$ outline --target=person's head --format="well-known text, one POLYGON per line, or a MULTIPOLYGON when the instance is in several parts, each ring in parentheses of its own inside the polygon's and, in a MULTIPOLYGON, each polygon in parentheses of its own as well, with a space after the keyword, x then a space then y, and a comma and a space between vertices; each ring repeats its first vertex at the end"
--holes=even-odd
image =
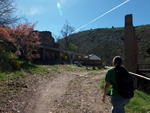
POLYGON ((122 62, 122 60, 120 56, 115 56, 113 59, 113 65, 116 66, 121 66, 122 62))

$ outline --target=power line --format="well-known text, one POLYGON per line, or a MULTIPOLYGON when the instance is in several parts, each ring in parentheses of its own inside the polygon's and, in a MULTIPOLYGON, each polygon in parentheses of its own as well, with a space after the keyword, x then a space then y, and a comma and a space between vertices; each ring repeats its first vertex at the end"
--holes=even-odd
POLYGON ((97 20, 102 17, 116 9, 120 7, 130 1, 131 0, 126 0, 126 1, 122 3, 108 11, 94 19, 88 23, 82 26, 71 33, 72 34, 76 32, 77 31, 78 31, 83 28, 97 20))

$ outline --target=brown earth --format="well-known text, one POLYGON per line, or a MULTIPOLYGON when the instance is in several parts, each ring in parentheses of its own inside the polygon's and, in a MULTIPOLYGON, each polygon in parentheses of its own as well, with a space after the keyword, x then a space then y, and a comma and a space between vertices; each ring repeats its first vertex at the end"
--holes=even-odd
POLYGON ((4 112, 13 113, 106 113, 110 112, 111 106, 110 101, 110 97, 106 97, 106 103, 101 102, 102 98, 103 92, 100 88, 100 85, 103 77, 105 76, 106 70, 100 71, 87 70, 83 71, 76 71, 72 72, 66 71, 62 69, 58 69, 59 73, 52 77, 44 77, 40 76, 32 75, 26 77, 26 83, 27 87, 21 89, 15 96, 10 99, 4 108, 4 112))

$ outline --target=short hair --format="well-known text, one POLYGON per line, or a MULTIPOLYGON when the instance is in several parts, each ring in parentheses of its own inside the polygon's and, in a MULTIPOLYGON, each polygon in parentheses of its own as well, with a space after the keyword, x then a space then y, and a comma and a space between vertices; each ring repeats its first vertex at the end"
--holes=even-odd
POLYGON ((116 65, 120 66, 122 63, 122 58, 119 56, 115 56, 113 59, 114 65, 116 65))

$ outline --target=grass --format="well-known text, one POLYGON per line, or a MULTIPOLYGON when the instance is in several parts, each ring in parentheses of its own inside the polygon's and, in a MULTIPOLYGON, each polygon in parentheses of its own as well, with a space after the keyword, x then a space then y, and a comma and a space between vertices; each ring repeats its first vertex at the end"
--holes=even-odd
POLYGON ((90 76, 98 74, 95 72, 90 72, 90 74, 89 72, 87 76, 90 76))
POLYGON ((66 71, 72 72, 79 71, 83 71, 87 69, 84 67, 78 67, 75 65, 71 65, 68 64, 64 65, 54 65, 50 67, 54 69, 55 67, 55 69, 62 68, 66 71))
MULTIPOLYGON (((100 87, 104 92, 105 82, 106 84, 105 79, 106 78, 103 78, 101 83, 100 87)), ((106 95, 110 96, 111 91, 111 87, 110 85, 107 91, 106 95)))
MULTIPOLYGON (((0 71, 0 111, 2 111, 3 106, 8 102, 9 98, 14 95, 20 90, 23 88, 26 88, 27 86, 25 81, 26 81, 27 76, 31 76, 34 75, 39 76, 52 77, 56 75, 62 74, 63 71, 73 72, 78 71, 83 71, 87 70, 86 67, 78 67, 75 65, 39 65, 33 64, 29 62, 27 63, 23 61, 19 61, 20 67, 20 69, 12 71, 0 71)), ((91 72, 90 74, 96 74, 91 72)), ((96 69, 95 71, 97 71, 96 69)))
MULTIPOLYGON (((126 113, 147 113, 149 111, 150 113, 150 95, 148 95, 145 93, 141 91, 135 90, 134 95, 135 96, 131 99, 129 104, 127 105, 126 105, 125 109, 126 113)), ((100 86, 100 87, 103 91, 104 89, 105 82, 104 77, 100 86)), ((107 94, 108 96, 110 94, 111 88, 109 88, 107 94)))
POLYGON ((0 72, 0 81, 7 81, 8 79, 12 80, 17 79, 20 77, 25 77, 24 73, 21 71, 17 71, 13 72, 8 72, 10 73, 6 72, 8 73, 2 72, 0 72))
POLYGON ((32 74, 43 75, 47 75, 50 71, 45 68, 43 67, 45 66, 33 64, 29 62, 27 63, 23 61, 20 62, 21 69, 28 73, 32 74))
MULTIPOLYGON (((5 70, 7 71, 1 71, 0 69, 0 113, 3 109, 3 106, 8 102, 9 98, 10 98, 14 95, 20 90, 21 90, 21 89, 26 87, 25 78, 27 75, 30 76, 34 75, 39 76, 45 76, 50 77, 56 75, 50 70, 49 70, 42 65, 36 65, 29 62, 27 63, 23 61, 19 61, 20 65, 20 69, 16 70, 9 71, 5 70)), ((55 68, 54 66, 53 68, 55 68)))
POLYGON ((20 65, 20 70, 16 70, 11 72, 1 72, 0 70, 0 81, 7 81, 9 79, 13 80, 14 79, 18 79, 20 77, 25 77, 25 74, 23 73, 27 73, 39 75, 43 76, 48 75, 52 75, 56 72, 60 74, 61 74, 60 70, 59 72, 58 69, 63 68, 63 70, 71 72, 78 71, 82 71, 87 69, 84 67, 78 67, 75 65, 48 65, 50 66, 39 65, 33 64, 29 62, 27 63, 23 61, 19 61, 20 65))
POLYGON ((21 78, 25 77, 25 73, 35 74, 38 75, 43 75, 41 76, 47 75, 51 72, 42 66, 33 64, 29 62, 30 63, 28 63, 21 61, 20 62, 20 70, 10 71, 12 72, 6 72, 8 71, 2 72, 0 70, 0 81, 7 81, 8 79, 12 80, 17 79, 21 77, 21 78))
POLYGON ((149 99, 150 101, 150 95, 148 95, 141 91, 136 90, 135 93, 134 98, 131 99, 129 104, 126 106, 126 109, 127 113, 132 113, 130 112, 137 113, 148 113, 146 112, 150 111, 150 104, 149 99))
POLYGON ((99 71, 103 71, 104 69, 105 68, 100 68, 100 69, 97 67, 93 67, 95 68, 94 70, 92 66, 87 66, 86 69, 89 70, 99 71))

